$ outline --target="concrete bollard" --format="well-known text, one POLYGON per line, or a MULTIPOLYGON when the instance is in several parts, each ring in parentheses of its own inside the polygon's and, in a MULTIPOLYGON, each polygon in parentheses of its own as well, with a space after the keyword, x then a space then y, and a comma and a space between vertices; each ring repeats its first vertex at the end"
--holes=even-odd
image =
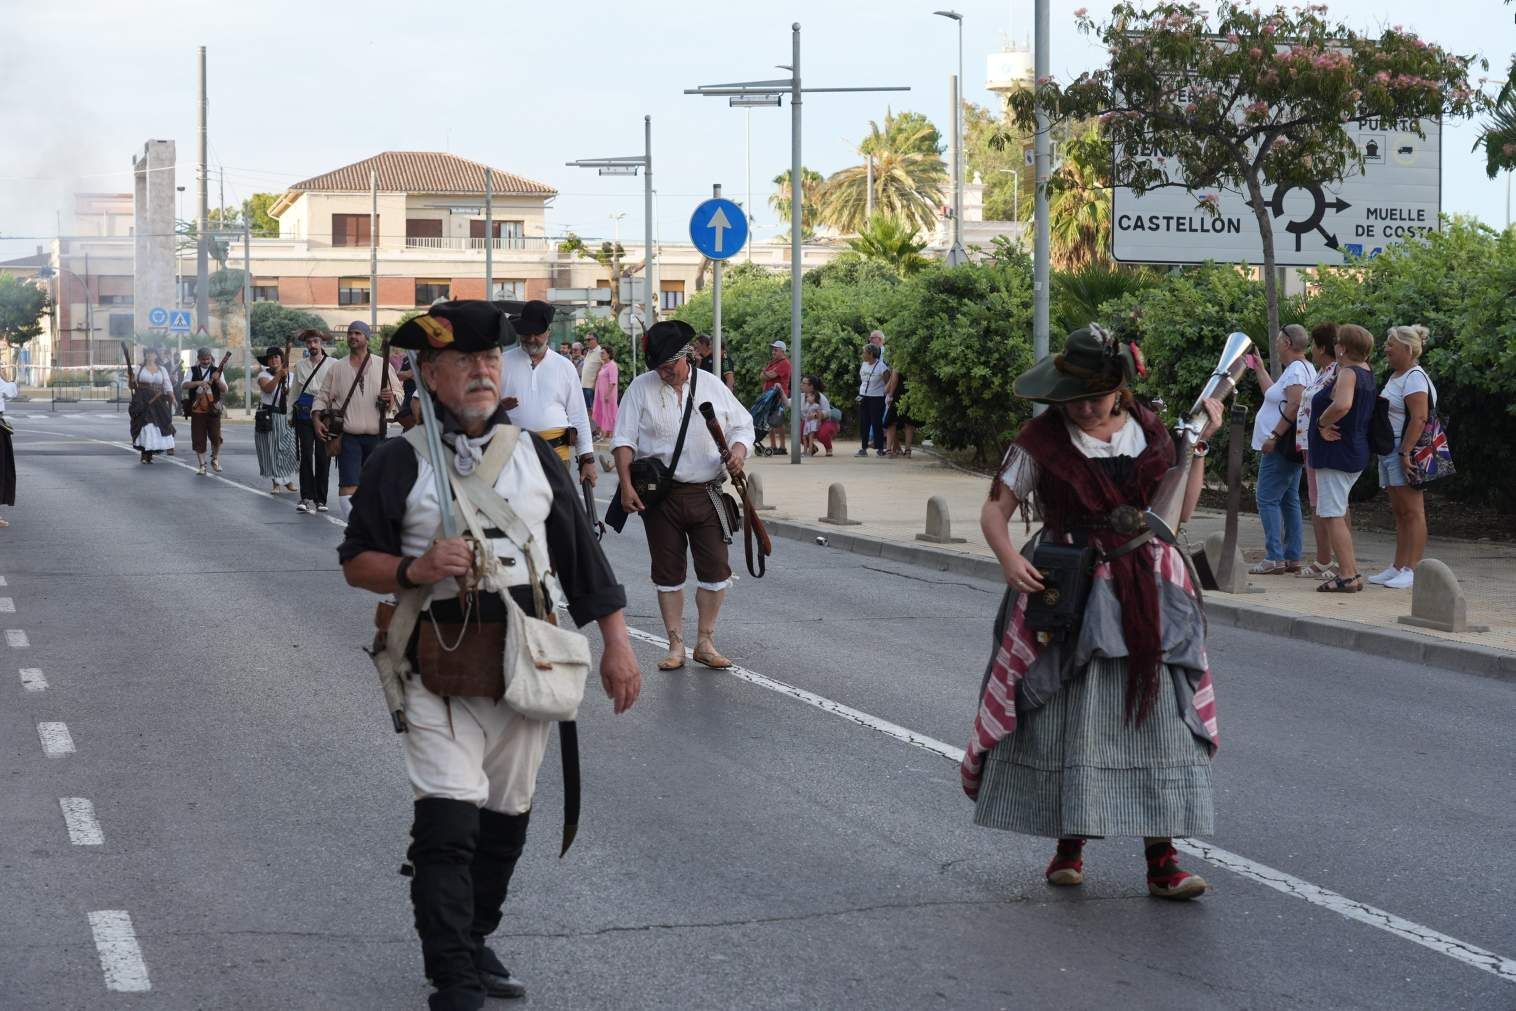
POLYGON ((756 472, 746 472, 746 480, 749 496, 756 511, 773 511, 774 506, 766 504, 764 500, 764 489, 762 475, 756 472))
MULTIPOLYGON (((1250 592, 1247 576, 1247 566, 1240 550, 1234 548, 1231 570, 1230 585, 1218 585, 1218 591, 1236 594, 1244 594, 1250 592)), ((1204 543, 1204 553, 1213 574, 1219 579, 1225 540, 1225 532, 1219 531, 1208 536, 1204 543)))
POLYGON ((1416 566, 1412 594, 1412 613, 1408 616, 1399 616, 1398 621, 1403 624, 1449 632, 1480 632, 1489 630, 1486 626, 1472 626, 1468 624, 1466 598, 1456 577, 1446 563, 1433 559, 1425 559, 1416 566))
POLYGON ((609 452, 605 451, 601 451, 596 453, 597 460, 603 472, 609 473, 615 470, 615 465, 613 455, 609 452))
POLYGON ((852 525, 862 525, 857 521, 853 521, 848 518, 847 497, 844 485, 838 481, 829 485, 828 496, 828 515, 820 518, 820 522, 841 526, 852 525))
POLYGON ((967 539, 952 536, 948 503, 943 496, 933 496, 928 499, 926 517, 926 531, 915 535, 917 540, 938 544, 965 543, 967 539))

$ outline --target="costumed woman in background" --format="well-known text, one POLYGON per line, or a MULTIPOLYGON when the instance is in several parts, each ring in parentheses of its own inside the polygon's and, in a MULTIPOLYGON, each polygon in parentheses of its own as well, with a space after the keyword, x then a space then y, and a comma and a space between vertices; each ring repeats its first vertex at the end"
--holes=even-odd
MULTIPOLYGON (((5 406, 7 399, 15 399, 19 393, 17 384, 0 375, 0 506, 13 506, 15 501, 16 476, 11 428, 5 417, 5 406)), ((0 514, 0 528, 8 527, 8 520, 0 514)))
POLYGON ((151 464, 155 453, 174 448, 175 427, 172 422, 174 399, 174 385, 172 376, 168 369, 162 366, 156 350, 149 349, 144 352, 144 361, 137 373, 129 414, 132 445, 140 450, 140 463, 151 464))
MULTIPOLYGON (((1025 424, 1009 450, 980 517, 982 528, 1010 586, 995 626, 997 648, 982 684, 981 701, 961 770, 965 792, 975 799, 978 825, 1057 839, 1056 852, 1045 876, 1052 885, 1081 885, 1083 845, 1090 837, 1143 836, 1149 894, 1166 899, 1192 899, 1208 889, 1202 877, 1180 870, 1171 838, 1213 832, 1211 757, 1216 745, 1215 703, 1205 647, 1205 624, 1193 577, 1179 548, 1153 536, 1141 516, 1176 457, 1175 440, 1157 415, 1134 400, 1128 388, 1142 367, 1140 353, 1093 325, 1070 334, 1063 353, 1047 357, 1016 379, 1014 393, 1052 407, 1025 424), (1042 543, 1093 546, 1097 551, 1081 622, 1061 635, 1028 626, 1028 603, 1045 604, 1043 575, 1012 543, 1008 522, 1029 500, 1043 522, 1042 543)), ((1192 466, 1181 515, 1189 516, 1199 496, 1204 466, 1192 466)), ((1220 427, 1221 403, 1207 399, 1209 418, 1194 453, 1204 455, 1206 439, 1220 427)))

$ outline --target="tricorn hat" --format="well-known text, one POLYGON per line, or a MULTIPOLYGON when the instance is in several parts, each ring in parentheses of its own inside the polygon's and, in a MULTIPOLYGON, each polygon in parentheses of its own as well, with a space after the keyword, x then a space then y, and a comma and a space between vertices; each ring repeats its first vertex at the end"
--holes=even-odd
POLYGON ((647 368, 654 369, 674 358, 682 350, 693 343, 696 338, 696 333, 691 325, 681 320, 664 320, 656 323, 644 333, 644 349, 647 368))
POLYGON ((518 317, 512 320, 517 334, 523 336, 533 336, 544 333, 549 329, 555 314, 554 307, 545 301, 532 300, 525 303, 518 317))
POLYGON ((516 332, 506 314, 492 302, 481 300, 459 300, 434 304, 424 313, 400 325, 390 339, 392 348, 411 350, 454 350, 466 353, 513 345, 516 340, 516 332))
POLYGON ((1015 379, 1012 390, 1017 397, 1047 403, 1060 403, 1108 394, 1133 381, 1137 376, 1147 374, 1140 351, 1135 343, 1120 341, 1098 325, 1092 324, 1069 333, 1063 352, 1042 359, 1015 379))

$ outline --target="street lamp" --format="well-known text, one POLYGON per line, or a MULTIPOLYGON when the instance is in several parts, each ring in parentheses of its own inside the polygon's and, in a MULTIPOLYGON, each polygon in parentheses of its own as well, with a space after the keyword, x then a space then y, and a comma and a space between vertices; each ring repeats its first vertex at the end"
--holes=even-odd
MULTIPOLYGON (((635 175, 642 171, 644 179, 645 228, 644 249, 644 331, 656 317, 653 286, 653 208, 651 142, 651 115, 644 115, 645 150, 643 156, 633 156, 577 160, 565 163, 571 167, 596 168, 599 175, 635 175)), ((631 371, 634 376, 637 370, 637 340, 630 341, 631 351, 631 371)))
POLYGON ((825 93, 909 91, 905 86, 803 88, 801 82, 801 25, 792 22, 792 63, 779 67, 790 72, 789 78, 710 85, 685 90, 684 94, 728 98, 731 106, 749 108, 758 105, 780 106, 784 94, 789 93, 791 105, 791 282, 791 464, 801 464, 801 406, 800 378, 802 374, 802 212, 803 208, 802 137, 802 94, 807 93, 825 93))
POLYGON ((953 177, 953 207, 954 213, 951 244, 947 256, 948 265, 955 266, 966 261, 967 256, 962 244, 961 233, 963 186, 963 136, 962 113, 963 101, 962 90, 964 86, 963 69, 963 14, 952 10, 937 10, 934 14, 956 22, 958 39, 958 71, 952 96, 953 104, 953 146, 954 154, 953 177))

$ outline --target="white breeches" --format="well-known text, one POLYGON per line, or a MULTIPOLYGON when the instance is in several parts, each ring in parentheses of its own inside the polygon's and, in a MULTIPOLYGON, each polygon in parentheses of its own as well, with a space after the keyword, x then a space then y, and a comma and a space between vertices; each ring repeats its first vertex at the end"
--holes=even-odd
POLYGON ((429 691, 415 678, 406 682, 405 713, 410 729, 404 736, 406 765, 416 799, 433 797, 467 801, 499 813, 516 815, 531 809, 537 775, 547 746, 550 723, 525 718, 502 702, 496 703, 486 698, 452 697, 449 701, 429 691))

